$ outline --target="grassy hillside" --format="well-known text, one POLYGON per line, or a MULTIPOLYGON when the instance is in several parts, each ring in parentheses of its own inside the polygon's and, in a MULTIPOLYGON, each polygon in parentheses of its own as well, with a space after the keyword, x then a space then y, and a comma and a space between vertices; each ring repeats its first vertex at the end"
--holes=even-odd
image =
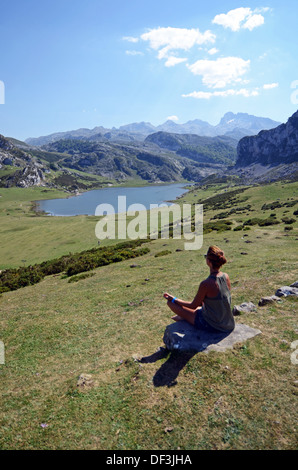
MULTIPOLYGON (((184 251, 184 240, 155 240, 147 244, 151 251, 135 260, 128 260, 94 269, 88 277, 76 277, 73 282, 61 274, 46 277, 38 284, 2 294, 0 301, 0 339, 5 343, 6 365, 0 365, 1 408, 0 415, 0 449, 144 449, 159 450, 224 449, 295 449, 297 444, 294 430, 297 419, 294 403, 297 393, 296 366, 291 361, 291 343, 297 339, 297 299, 286 297, 280 302, 258 308, 255 312, 236 317, 236 321, 260 329, 262 334, 223 353, 165 354, 161 348, 164 329, 173 320, 161 294, 166 291, 191 301, 200 281, 209 274, 203 255, 212 243, 223 248, 229 261, 225 269, 231 277, 233 305, 249 300, 257 305, 262 296, 273 295, 278 287, 298 280, 297 259, 297 183, 280 183, 251 187, 245 189, 217 184, 193 189, 181 202, 205 202, 204 225, 210 224, 200 251, 184 251), (278 220, 274 225, 243 225, 252 218, 278 220), (223 219, 232 223, 225 232, 214 230, 223 219), (85 385, 78 381, 80 374, 89 374, 85 385), (290 224, 282 221, 286 218, 296 220, 290 224), (214 218, 224 213, 224 219, 214 218), (170 253, 157 257, 163 251, 170 253)), ((6 192, 0 190, 1 227, 1 267, 17 266, 21 255, 27 264, 65 254, 94 247, 95 219, 91 217, 58 218, 36 217, 30 211, 30 203, 40 191, 12 189, 6 192)))

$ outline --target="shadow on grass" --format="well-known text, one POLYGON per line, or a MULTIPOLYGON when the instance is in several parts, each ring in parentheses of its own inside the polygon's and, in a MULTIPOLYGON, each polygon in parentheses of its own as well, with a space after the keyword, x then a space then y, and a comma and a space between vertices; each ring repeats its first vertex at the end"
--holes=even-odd
POLYGON ((164 342, 167 348, 161 347, 154 353, 139 360, 142 363, 153 363, 163 359, 168 358, 157 371, 153 378, 153 383, 155 387, 165 386, 170 387, 177 384, 177 378, 180 372, 186 365, 197 353, 224 341, 227 337, 231 335, 231 332, 219 332, 221 331, 212 332, 196 329, 191 325, 185 321, 180 321, 168 325, 165 331, 164 338, 164 342), (180 349, 175 349, 176 345, 180 349))
POLYGON ((170 387, 175 386, 178 382, 176 380, 180 372, 186 365, 189 361, 197 352, 170 351, 166 348, 160 347, 158 351, 149 356, 144 357, 138 361, 141 363, 153 363, 165 358, 169 356, 166 362, 165 361, 155 374, 153 378, 153 383, 155 387, 160 387, 165 386, 170 387))

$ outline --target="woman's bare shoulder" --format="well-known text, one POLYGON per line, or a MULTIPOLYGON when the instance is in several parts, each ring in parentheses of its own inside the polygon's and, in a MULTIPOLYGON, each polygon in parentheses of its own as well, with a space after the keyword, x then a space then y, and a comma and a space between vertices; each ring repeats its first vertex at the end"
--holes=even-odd
POLYGON ((200 289, 206 289, 214 284, 214 280, 208 277, 209 278, 207 278, 200 283, 200 289))
POLYGON ((199 284, 199 289, 206 289, 210 284, 210 279, 208 278, 204 279, 206 280, 201 281, 200 286, 199 284))

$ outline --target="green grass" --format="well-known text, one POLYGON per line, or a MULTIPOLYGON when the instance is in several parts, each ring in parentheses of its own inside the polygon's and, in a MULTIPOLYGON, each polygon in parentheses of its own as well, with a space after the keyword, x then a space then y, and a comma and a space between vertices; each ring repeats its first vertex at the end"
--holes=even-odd
MULTIPOLYGON (((278 287, 297 281, 297 248, 298 228, 296 220, 290 233, 284 231, 285 223, 266 227, 252 226, 249 231, 213 231, 204 235, 203 247, 198 251, 184 251, 183 240, 156 240, 149 242, 150 252, 139 258, 134 269, 130 260, 94 269, 91 276, 78 275, 77 282, 68 283, 68 278, 59 274, 47 277, 38 284, 2 294, 0 301, 0 339, 5 343, 6 363, 0 366, 1 407, 0 416, 0 449, 100 449, 126 450, 137 449, 163 450, 236 449, 296 449, 297 442, 294 430, 297 419, 294 403, 297 395, 297 365, 291 363, 291 343, 297 339, 297 299, 285 298, 279 303, 257 308, 256 312, 236 317, 236 321, 261 330, 262 334, 223 353, 171 354, 153 361, 153 355, 162 344, 164 329, 171 322, 171 314, 161 294, 166 291, 192 301, 199 284, 208 274, 203 255, 211 243, 223 247, 228 260, 225 270, 231 278, 233 305, 249 300, 256 304, 262 296, 273 295, 278 287), (78 377, 83 373, 92 375, 91 385, 84 387, 77 387, 78 377), (171 251, 165 256, 154 256, 166 250, 171 251), (136 361, 142 357, 152 358, 147 361, 136 361)), ((26 250, 27 264, 39 258, 37 242, 45 257, 38 260, 54 258, 52 249, 60 244, 60 254, 68 254, 68 240, 75 240, 76 251, 90 248, 86 226, 94 226, 94 218, 59 218, 31 217, 30 203, 40 191, 1 191, 0 206, 2 238, 4 229, 12 231, 4 237, 6 250, 1 247, 1 264, 8 267, 10 253, 15 264, 22 251, 17 247, 27 230, 31 230, 26 250), (29 229, 14 231, 24 223, 29 225, 29 229), (21 203, 23 212, 13 223, 21 203), (11 215, 7 217, 3 208, 11 209, 11 215)), ((237 196, 236 208, 251 205, 253 212, 229 215, 233 227, 252 217, 267 218, 272 211, 262 211, 262 205, 280 199, 283 203, 297 196, 297 183, 277 183, 271 185, 251 187, 237 196)), ((225 188, 219 185, 190 192, 181 202, 196 201, 223 192, 225 188)), ((273 209, 280 221, 284 211, 289 210, 285 215, 291 218, 298 206, 273 209)), ((203 216, 206 223, 220 210, 209 209, 203 216)))
POLYGON ((29 188, 25 189, 15 188, 8 189, 0 188, 0 234, 1 238, 0 251, 0 269, 32 264, 59 257, 70 252, 77 252, 96 247, 98 243, 95 233, 95 226, 98 218, 85 216, 69 217, 50 217, 42 214, 38 215, 31 210, 33 201, 46 199, 66 197, 70 195, 61 191, 38 188, 29 188))

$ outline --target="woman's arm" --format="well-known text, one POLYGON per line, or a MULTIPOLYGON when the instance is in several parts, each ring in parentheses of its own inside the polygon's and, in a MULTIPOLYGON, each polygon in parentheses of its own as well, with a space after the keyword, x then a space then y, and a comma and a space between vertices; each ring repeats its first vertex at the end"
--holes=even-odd
MULTIPOLYGON (((204 282, 204 280, 200 285, 197 293, 192 302, 188 302, 181 299, 176 298, 175 301, 176 304, 195 310, 197 307, 201 306, 206 295, 206 286, 204 282)), ((164 296, 168 301, 173 301, 171 300, 175 297, 167 293, 165 293, 164 296)))

